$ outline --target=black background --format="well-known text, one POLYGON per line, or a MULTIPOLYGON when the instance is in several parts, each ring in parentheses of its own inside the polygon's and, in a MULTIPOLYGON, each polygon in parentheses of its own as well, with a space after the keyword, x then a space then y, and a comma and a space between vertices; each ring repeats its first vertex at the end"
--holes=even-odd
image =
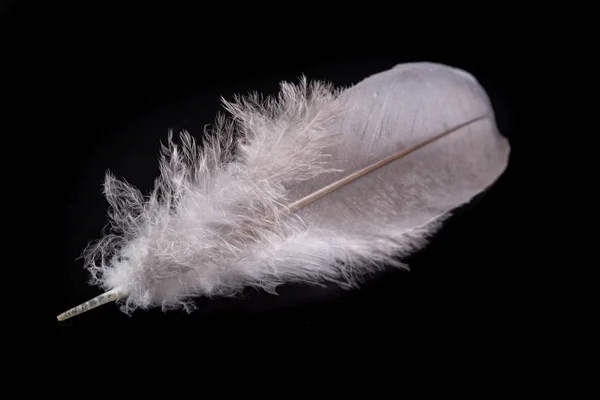
POLYGON ((487 27, 488 36, 471 26, 464 33, 454 35, 451 27, 433 32, 417 28, 400 33, 394 25, 367 25, 348 20, 328 19, 304 13, 300 22, 290 20, 279 9, 265 24, 251 17, 231 19, 226 13, 203 10, 127 10, 76 6, 30 9, 27 3, 14 2, 4 13, 5 29, 23 32, 23 21, 41 21, 30 48, 15 44, 16 54, 34 55, 28 64, 36 78, 35 98, 48 132, 42 140, 53 165, 40 173, 40 185, 58 174, 61 181, 52 185, 54 231, 48 233, 54 244, 51 263, 54 299, 46 318, 61 332, 78 332, 80 327, 211 327, 250 327, 291 325, 305 328, 347 326, 357 329, 378 329, 382 326, 408 330, 418 327, 447 336, 491 337, 516 335, 532 317, 521 279, 529 265, 519 227, 526 200, 520 195, 524 182, 524 142, 531 139, 519 126, 519 99, 524 95, 516 76, 523 73, 505 36, 492 38, 494 29, 487 27), (100 293, 98 289, 90 286, 79 256, 88 241, 98 238, 106 223, 107 205, 100 190, 106 170, 148 192, 158 171, 156 157, 169 129, 187 130, 197 137, 221 107, 219 98, 250 91, 275 94, 281 80, 296 80, 301 74, 347 86, 399 63, 430 60, 465 69, 477 78, 490 95, 502 133, 510 139, 512 150, 509 168, 495 186, 457 214, 425 249, 410 259, 411 272, 393 271, 370 278, 359 290, 347 291, 332 288, 283 287, 279 296, 250 292, 242 299, 198 300, 198 310, 190 315, 183 312, 139 311, 128 318, 111 303, 63 322, 55 322, 56 315, 100 293))

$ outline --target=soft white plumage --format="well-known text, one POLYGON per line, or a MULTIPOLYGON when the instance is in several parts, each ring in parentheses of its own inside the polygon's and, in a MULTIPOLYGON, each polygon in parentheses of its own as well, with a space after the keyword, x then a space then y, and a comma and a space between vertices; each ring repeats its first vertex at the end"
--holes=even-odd
POLYGON ((405 267, 397 258, 422 247, 453 209, 463 204, 492 184, 505 170, 510 150, 508 142, 498 133, 489 99, 477 81, 465 72, 436 63, 411 63, 374 75, 343 91, 322 83, 282 84, 280 98, 261 101, 256 95, 225 104, 232 118, 219 118, 202 147, 197 146, 188 132, 181 135, 181 145, 176 145, 170 136, 161 161, 161 173, 155 189, 147 199, 134 187, 107 175, 104 192, 112 207, 111 220, 115 232, 86 249, 86 265, 93 275, 93 282, 107 290, 117 288, 127 295, 120 301, 124 312, 161 305, 163 309, 181 307, 191 310, 195 296, 231 295, 251 285, 271 292, 279 285, 290 281, 317 284, 330 281, 348 287, 356 284, 364 273, 390 265, 405 267), (359 179, 294 212, 287 213, 289 205, 355 171, 467 121, 487 114, 488 118, 470 124, 359 179))

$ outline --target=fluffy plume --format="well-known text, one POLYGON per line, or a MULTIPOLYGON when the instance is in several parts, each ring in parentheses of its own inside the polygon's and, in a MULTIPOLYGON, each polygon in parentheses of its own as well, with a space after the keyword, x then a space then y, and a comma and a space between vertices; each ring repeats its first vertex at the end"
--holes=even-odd
POLYGON ((397 259, 422 247, 452 209, 465 203, 494 182, 506 168, 510 148, 507 141, 498 133, 487 96, 474 78, 463 71, 432 63, 404 64, 368 78, 351 88, 335 91, 330 85, 301 79, 298 84, 283 83, 278 98, 262 100, 257 94, 224 103, 230 117, 219 117, 200 147, 186 131, 176 145, 171 132, 160 160, 160 173, 153 192, 146 198, 131 185, 107 174, 104 189, 111 211, 112 233, 85 249, 85 261, 95 283, 104 289, 120 290, 122 311, 152 307, 193 309, 194 296, 229 296, 251 286, 273 292, 277 286, 290 281, 317 285, 328 281, 347 287, 357 285, 365 273, 387 266, 407 267, 397 259), (362 169, 463 123, 464 127, 314 200, 306 203, 307 197, 362 169))
MULTIPOLYGON (((279 98, 262 100, 257 94, 224 103, 232 118, 219 117, 213 129, 207 132, 203 146, 198 146, 190 134, 184 131, 180 136, 181 145, 175 144, 171 132, 160 159, 160 176, 155 183, 155 189, 146 201, 136 188, 107 174, 103 190, 111 207, 110 219, 114 233, 91 245, 85 252, 86 263, 92 274, 94 283, 108 290, 116 287, 127 288, 128 297, 124 309, 160 305, 166 308, 179 305, 191 307, 188 297, 196 295, 231 295, 247 286, 256 286, 272 291, 286 276, 278 276, 276 267, 244 268, 244 259, 257 248, 264 249, 274 242, 284 240, 287 235, 301 233, 301 222, 296 219, 281 220, 280 215, 287 202, 287 193, 294 184, 332 170, 328 164, 326 149, 335 143, 336 136, 325 128, 343 110, 342 103, 336 100, 337 92, 328 85, 318 82, 309 84, 303 77, 298 85, 283 82, 279 98)), ((311 281, 315 278, 308 267, 294 272, 298 279, 311 281)))

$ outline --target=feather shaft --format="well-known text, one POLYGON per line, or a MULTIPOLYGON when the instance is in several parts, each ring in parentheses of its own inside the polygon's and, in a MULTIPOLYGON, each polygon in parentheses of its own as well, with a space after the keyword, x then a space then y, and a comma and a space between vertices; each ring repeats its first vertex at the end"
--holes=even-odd
MULTIPOLYGON (((400 151, 371 165, 353 173, 301 199, 286 207, 287 212, 292 213, 310 204, 337 189, 379 168, 435 141, 451 133, 459 130, 475 122, 488 118, 488 116, 482 116, 470 120, 445 131, 411 147, 400 151)), ((61 314, 56 318, 60 321, 65 320, 104 304, 117 300, 126 296, 126 292, 118 288, 106 292, 94 298, 61 314)))
POLYGON ((63 321, 72 317, 83 313, 92 309, 119 299, 124 297, 128 294, 124 291, 119 288, 115 288, 99 295, 90 300, 83 303, 64 312, 57 316, 57 321, 63 321))
POLYGON ((288 212, 292 213, 310 204, 324 196, 341 187, 381 167, 437 140, 451 133, 459 130, 475 122, 488 118, 488 116, 482 116, 470 120, 454 127, 430 138, 409 148, 400 151, 377 162, 353 173, 316 191, 309 195, 293 203, 287 207, 288 212))

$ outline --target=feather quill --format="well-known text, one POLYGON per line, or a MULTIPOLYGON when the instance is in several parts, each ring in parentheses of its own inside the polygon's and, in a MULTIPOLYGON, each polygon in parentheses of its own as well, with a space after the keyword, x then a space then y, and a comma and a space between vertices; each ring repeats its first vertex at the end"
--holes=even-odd
POLYGON ((93 282, 108 292, 58 316, 60 321, 110 301, 118 301, 124 313, 152 307, 193 309, 195 296, 231 296, 250 286, 273 292, 281 283, 296 282, 319 285, 330 282, 349 288, 359 284, 364 274, 388 266, 407 268, 401 258, 423 247, 454 209, 466 203, 497 180, 508 164, 510 145, 497 129, 493 110, 487 94, 474 77, 464 71, 444 65, 424 62, 398 65, 343 90, 321 82, 282 83, 278 98, 262 99, 257 94, 223 103, 230 117, 219 116, 202 146, 197 145, 191 135, 183 131, 180 146, 174 142, 171 132, 160 159, 160 173, 152 193, 146 199, 137 189, 107 173, 103 191, 111 207, 112 233, 89 246, 83 254, 93 282))

